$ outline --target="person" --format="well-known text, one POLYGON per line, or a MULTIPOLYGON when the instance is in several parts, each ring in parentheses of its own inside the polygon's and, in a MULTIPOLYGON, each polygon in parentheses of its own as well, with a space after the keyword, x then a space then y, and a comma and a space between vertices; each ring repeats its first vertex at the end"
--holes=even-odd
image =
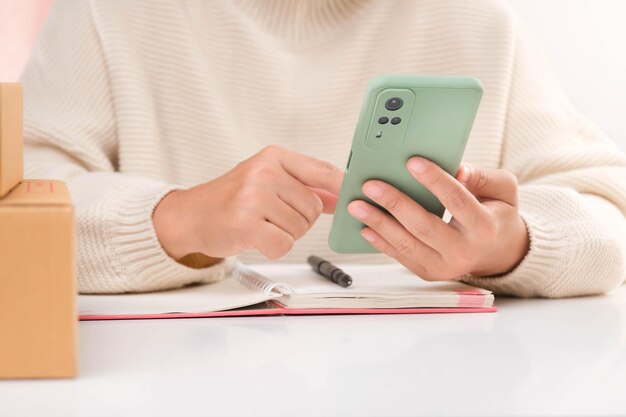
POLYGON ((572 107, 532 37, 502 1, 435 0, 390 2, 352 0, 202 1, 198 0, 122 1, 100 0, 83 1, 57 0, 22 79, 25 87, 26 174, 30 177, 60 178, 67 181, 74 200, 77 226, 79 290, 88 294, 160 290, 222 279, 232 271, 234 256, 250 263, 268 259, 303 263, 310 252, 345 262, 399 262, 427 280, 459 279, 504 294, 526 297, 563 297, 607 292, 624 282, 626 249, 626 157, 599 129, 572 107), (429 214, 390 185, 374 180, 364 184, 364 192, 387 210, 388 214, 363 201, 351 202, 350 213, 364 222, 363 236, 383 253, 375 255, 335 255, 327 247, 327 233, 336 199, 367 79, 382 73, 455 74, 480 78, 486 90, 458 176, 453 178, 417 155, 405 167, 440 199, 453 216, 449 223, 429 214))

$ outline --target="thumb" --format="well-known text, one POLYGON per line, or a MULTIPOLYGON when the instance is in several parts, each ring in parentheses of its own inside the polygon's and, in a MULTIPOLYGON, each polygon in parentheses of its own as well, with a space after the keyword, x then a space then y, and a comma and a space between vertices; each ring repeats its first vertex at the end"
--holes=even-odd
POLYGON ((518 184, 517 177, 510 171, 503 169, 490 169, 474 166, 463 162, 460 167, 456 177, 470 192, 478 198, 500 200, 517 207, 517 192, 518 184))
POLYGON ((317 188, 310 187, 311 190, 316 193, 321 200, 323 204, 323 213, 330 214, 334 214, 337 204, 338 196, 334 194, 324 190, 317 188))

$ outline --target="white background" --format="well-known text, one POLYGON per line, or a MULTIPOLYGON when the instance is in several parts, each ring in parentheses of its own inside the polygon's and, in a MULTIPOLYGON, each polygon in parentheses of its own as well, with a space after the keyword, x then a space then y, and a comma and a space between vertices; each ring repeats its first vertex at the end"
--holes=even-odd
POLYGON ((591 118, 615 141, 626 151, 626 0, 508 0, 524 22, 531 28, 556 70, 568 95, 577 108, 591 118))

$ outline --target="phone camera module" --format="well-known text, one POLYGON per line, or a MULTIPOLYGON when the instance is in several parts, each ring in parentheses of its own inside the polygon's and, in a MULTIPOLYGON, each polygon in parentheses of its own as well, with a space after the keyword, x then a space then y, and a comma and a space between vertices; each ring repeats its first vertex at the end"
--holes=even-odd
POLYGON ((385 106, 387 110, 394 111, 400 109, 403 105, 403 101, 401 98, 397 97, 392 97, 386 101, 385 106))

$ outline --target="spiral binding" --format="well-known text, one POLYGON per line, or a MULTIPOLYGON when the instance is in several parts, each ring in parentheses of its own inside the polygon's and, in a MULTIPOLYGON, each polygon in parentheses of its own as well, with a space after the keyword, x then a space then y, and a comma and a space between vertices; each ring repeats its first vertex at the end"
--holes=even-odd
POLYGON ((269 295, 273 292, 277 292, 283 294, 293 294, 294 291, 288 284, 275 282, 267 278, 245 266, 242 264, 238 264, 233 273, 233 277, 241 284, 251 289, 264 293, 265 295, 269 295))

